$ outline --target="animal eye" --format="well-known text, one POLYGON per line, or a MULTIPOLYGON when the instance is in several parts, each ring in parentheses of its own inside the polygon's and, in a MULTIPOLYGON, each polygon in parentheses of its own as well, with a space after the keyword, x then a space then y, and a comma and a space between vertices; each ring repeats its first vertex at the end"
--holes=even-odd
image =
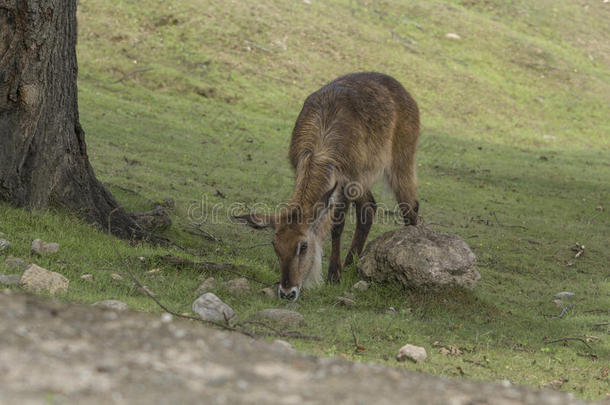
POLYGON ((305 253, 307 249, 308 245, 307 242, 301 242, 297 247, 297 255, 300 255, 305 253))

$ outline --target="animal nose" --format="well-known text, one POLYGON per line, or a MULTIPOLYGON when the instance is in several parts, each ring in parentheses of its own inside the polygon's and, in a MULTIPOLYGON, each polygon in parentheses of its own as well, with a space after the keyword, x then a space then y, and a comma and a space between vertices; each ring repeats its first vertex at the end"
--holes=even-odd
POLYGON ((299 290, 297 286, 286 289, 284 289, 280 284, 279 289, 279 294, 280 298, 294 301, 298 298, 299 292, 299 290))

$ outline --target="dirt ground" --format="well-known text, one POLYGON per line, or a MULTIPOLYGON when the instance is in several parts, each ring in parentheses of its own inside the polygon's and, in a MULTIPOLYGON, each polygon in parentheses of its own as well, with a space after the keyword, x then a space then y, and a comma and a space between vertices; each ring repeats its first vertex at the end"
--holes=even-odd
POLYGON ((324 359, 296 353, 280 345, 254 340, 242 335, 208 328, 194 322, 171 319, 167 316, 128 311, 120 312, 79 305, 62 303, 6 290, 0 293, 0 403, 15 404, 46 403, 128 404, 153 403, 251 404, 495 404, 505 405, 514 404, 558 405, 584 403, 565 393, 535 390, 525 387, 447 379, 378 365, 353 363, 339 359, 324 359))

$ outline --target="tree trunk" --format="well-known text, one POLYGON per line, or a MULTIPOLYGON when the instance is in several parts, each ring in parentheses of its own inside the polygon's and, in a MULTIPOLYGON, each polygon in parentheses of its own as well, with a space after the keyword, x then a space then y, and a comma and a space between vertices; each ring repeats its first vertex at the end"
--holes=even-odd
POLYGON ((141 238, 150 236, 118 203, 96 178, 88 159, 83 130, 79 122, 77 97, 76 22, 76 0, 0 0, 0 199, 21 207, 34 208, 57 207, 77 212, 85 220, 99 224, 105 229, 122 238, 141 238))

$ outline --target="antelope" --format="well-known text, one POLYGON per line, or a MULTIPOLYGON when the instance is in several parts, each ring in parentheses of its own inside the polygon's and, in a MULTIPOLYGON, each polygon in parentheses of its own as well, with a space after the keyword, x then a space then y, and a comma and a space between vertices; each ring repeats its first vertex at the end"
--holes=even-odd
POLYGON ((266 214, 252 212, 235 218, 255 228, 273 227, 274 231, 273 246, 280 263, 281 277, 277 293, 282 299, 297 300, 302 288, 308 288, 322 281, 322 244, 330 230, 332 245, 326 282, 337 283, 344 267, 350 266, 362 251, 373 221, 377 206, 370 189, 374 181, 383 174, 396 198, 405 226, 416 225, 419 206, 416 194, 416 172, 415 155, 420 128, 418 104, 397 80, 385 74, 368 72, 351 74, 335 79, 307 97, 293 129, 288 158, 295 172, 295 187, 288 205, 276 213, 266 214), (341 264, 341 238, 347 210, 352 203, 355 207, 357 222, 354 236, 343 266, 341 264))

